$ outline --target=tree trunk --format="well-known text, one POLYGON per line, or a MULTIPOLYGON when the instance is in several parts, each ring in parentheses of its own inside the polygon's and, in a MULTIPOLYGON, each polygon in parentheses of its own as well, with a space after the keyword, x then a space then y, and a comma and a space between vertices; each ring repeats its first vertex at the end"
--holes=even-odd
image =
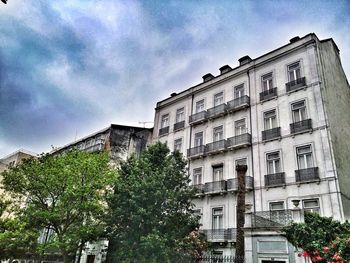
POLYGON ((245 247, 244 243, 244 239, 245 209, 245 176, 247 169, 247 165, 237 165, 236 168, 237 173, 238 177, 238 187, 237 202, 236 211, 237 223, 236 246, 236 263, 243 263, 244 261, 245 247))

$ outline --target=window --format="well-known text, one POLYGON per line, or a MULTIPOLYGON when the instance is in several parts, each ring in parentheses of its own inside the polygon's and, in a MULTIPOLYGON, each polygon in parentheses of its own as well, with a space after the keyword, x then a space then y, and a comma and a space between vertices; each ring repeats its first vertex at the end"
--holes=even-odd
POLYGON ((212 211, 212 229, 222 229, 223 227, 223 208, 221 207, 219 208, 213 208, 212 211))
POLYGON ((300 78, 301 78, 301 73, 300 62, 295 62, 297 63, 294 63, 288 66, 288 75, 289 81, 294 81, 300 78))
POLYGON ((262 76, 262 90, 265 91, 272 89, 273 89, 273 76, 272 72, 267 74, 266 74, 262 76))
POLYGON ((178 123, 184 121, 185 118, 184 113, 184 108, 179 108, 181 109, 177 109, 176 114, 176 123, 178 123))
POLYGON ((234 88, 234 96, 235 100, 237 98, 239 98, 245 95, 244 84, 240 84, 242 85, 239 85, 235 87, 234 88))
POLYGON ((303 205, 303 208, 305 212, 321 213, 320 212, 319 199, 307 199, 302 201, 303 205))
POLYGON ((218 141, 223 140, 223 126, 218 126, 220 127, 215 127, 213 130, 213 140, 214 142, 218 141))
POLYGON ((270 211, 283 210, 284 210, 284 201, 281 201, 277 202, 270 202, 269 207, 270 205, 270 211))
POLYGON ((305 101, 302 101, 294 103, 291 105, 292 109, 292 114, 293 122, 299 122, 307 119, 306 108, 305 101))
POLYGON ((274 153, 269 153, 266 155, 267 159, 267 174, 274 174, 279 173, 281 172, 280 165, 280 153, 278 152, 272 152, 274 153))
POLYGON ((181 153, 182 145, 182 138, 178 138, 180 139, 176 139, 174 142, 174 151, 180 151, 181 153))
POLYGON ((223 179, 223 165, 218 165, 220 166, 213 166, 213 182, 220 181, 224 180, 223 179))
POLYGON ((311 145, 307 145, 305 146, 297 147, 296 152, 297 150, 297 155, 298 169, 305 169, 310 168, 314 166, 313 163, 312 150, 311 145))
POLYGON ((235 121, 235 134, 236 136, 239 135, 243 134, 247 132, 246 123, 245 119, 243 119, 241 120, 235 121))
POLYGON ((200 133, 196 133, 194 139, 194 145, 195 147, 203 145, 203 132, 198 132, 200 133))
POLYGON ((94 143, 94 139, 88 139, 90 140, 86 141, 85 148, 87 148, 93 145, 94 143))
POLYGON ((221 92, 219 93, 214 95, 214 107, 220 105, 224 103, 223 98, 223 92, 221 92))
POLYGON ((204 99, 197 102, 196 103, 196 113, 198 113, 204 111, 204 100, 204 99))
POLYGON ((202 184, 202 168, 197 168, 193 170, 193 182, 192 180, 193 185, 198 185, 202 184))
POLYGON ((264 115, 264 129, 267 130, 275 128, 277 125, 276 111, 274 110, 270 110, 272 111, 265 112, 264 115))
POLYGON ((169 114, 166 114, 162 116, 161 119, 161 128, 164 128, 169 126, 169 114))

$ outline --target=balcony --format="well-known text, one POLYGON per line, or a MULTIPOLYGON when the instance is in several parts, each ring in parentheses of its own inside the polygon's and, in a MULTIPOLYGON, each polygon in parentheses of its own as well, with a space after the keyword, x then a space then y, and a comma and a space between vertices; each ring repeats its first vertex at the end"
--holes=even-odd
POLYGON ((281 131, 280 127, 275 127, 277 128, 273 128, 268 130, 262 131, 262 139, 263 141, 267 141, 271 140, 278 139, 281 137, 281 131))
POLYGON ((227 103, 228 107, 227 108, 229 112, 232 112, 240 110, 244 108, 246 108, 250 106, 250 100, 249 96, 245 95, 243 96, 230 101, 227 103))
POLYGON ((159 129, 159 136, 165 135, 169 133, 169 126, 159 129))
POLYGON ((287 225, 292 222, 292 211, 290 210, 274 210, 272 211, 261 211, 253 213, 252 214, 252 226, 255 228, 278 228, 287 225))
POLYGON ((224 115, 225 115, 227 109, 227 105, 224 103, 214 107, 207 110, 207 117, 208 119, 212 119, 220 117, 224 115))
POLYGON ((285 173, 283 172, 280 173, 270 174, 265 175, 265 187, 270 187, 281 186, 285 185, 285 173))
POLYGON ((311 167, 313 168, 309 168, 296 170, 295 171, 296 182, 303 182, 318 181, 320 180, 318 171, 318 167, 311 167))
POLYGON ((218 181, 205 183, 204 188, 204 193, 207 194, 220 194, 224 192, 226 192, 226 181, 224 180, 220 180, 222 181, 218 181))
POLYGON ((221 140, 206 144, 206 153, 209 154, 214 154, 219 152, 223 152, 225 150, 226 146, 226 140, 221 140))
POLYGON ((263 101, 269 100, 273 98, 277 97, 277 87, 274 88, 270 89, 269 89, 261 92, 260 95, 260 99, 261 103, 263 101))
POLYGON ((234 228, 229 228, 227 229, 211 229, 201 230, 204 234, 206 237, 207 241, 211 242, 215 242, 236 241, 236 229, 234 228))
POLYGON ((104 142, 100 141, 102 142, 96 143, 95 144, 84 148, 84 151, 91 153, 94 152, 99 152, 103 150, 104 148, 104 142))
POLYGON ((306 86, 306 81, 305 77, 303 77, 289 82, 287 83, 286 84, 286 91, 289 92, 297 90, 306 86))
POLYGON ((182 122, 178 122, 174 124, 174 131, 177 131, 184 128, 185 126, 185 121, 180 121, 182 122))
POLYGON ((204 156, 205 150, 205 145, 202 145, 198 146, 191 148, 187 150, 187 156, 190 158, 196 158, 204 156))
POLYGON ((202 112, 197 113, 190 116, 189 117, 189 124, 192 125, 193 125, 204 122, 207 120, 207 113, 206 111, 202 111, 202 112))
POLYGON ((195 189, 197 197, 198 196, 203 195, 204 193, 204 185, 202 184, 197 184, 193 185, 194 190, 195 189))
POLYGON ((290 124, 290 130, 291 134, 301 133, 303 132, 312 131, 312 120, 310 119, 305 119, 307 120, 298 121, 300 122, 295 122, 290 124))
POLYGON ((236 149, 249 146, 251 145, 251 134, 247 133, 245 133, 243 134, 228 138, 227 141, 227 148, 230 149, 236 149))
MULTIPOLYGON (((238 191, 238 178, 232 178, 227 180, 227 191, 234 192, 238 191)), ((246 191, 251 191, 253 188, 253 177, 249 176, 246 176, 245 179, 245 185, 246 191)))

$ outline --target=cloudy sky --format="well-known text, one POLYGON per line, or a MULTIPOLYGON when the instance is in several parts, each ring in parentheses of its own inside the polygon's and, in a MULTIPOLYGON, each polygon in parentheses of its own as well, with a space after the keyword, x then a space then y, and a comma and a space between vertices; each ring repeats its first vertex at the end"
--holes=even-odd
POLYGON ((114 123, 140 126, 139 121, 152 121, 156 102, 167 97, 171 92, 178 92, 199 83, 204 74, 210 72, 217 76, 219 67, 226 64, 237 66, 237 59, 247 54, 254 58, 285 44, 296 35, 303 36, 311 32, 316 33, 320 39, 333 37, 341 51, 341 57, 346 74, 350 77, 350 2, 346 0, 320 1, 248 1, 150 0, 139 1, 123 0, 9 0, 7 5, 0 3, 0 157, 22 148, 39 153, 49 151, 51 145, 60 146, 114 123))

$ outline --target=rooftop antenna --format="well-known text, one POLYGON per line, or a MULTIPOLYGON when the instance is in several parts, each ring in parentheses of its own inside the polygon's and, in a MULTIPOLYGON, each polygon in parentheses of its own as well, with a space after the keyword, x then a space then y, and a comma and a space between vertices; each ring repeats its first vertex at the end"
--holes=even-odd
POLYGON ((143 127, 144 129, 147 123, 152 123, 153 125, 153 122, 149 121, 139 121, 139 124, 143 124, 143 127))

